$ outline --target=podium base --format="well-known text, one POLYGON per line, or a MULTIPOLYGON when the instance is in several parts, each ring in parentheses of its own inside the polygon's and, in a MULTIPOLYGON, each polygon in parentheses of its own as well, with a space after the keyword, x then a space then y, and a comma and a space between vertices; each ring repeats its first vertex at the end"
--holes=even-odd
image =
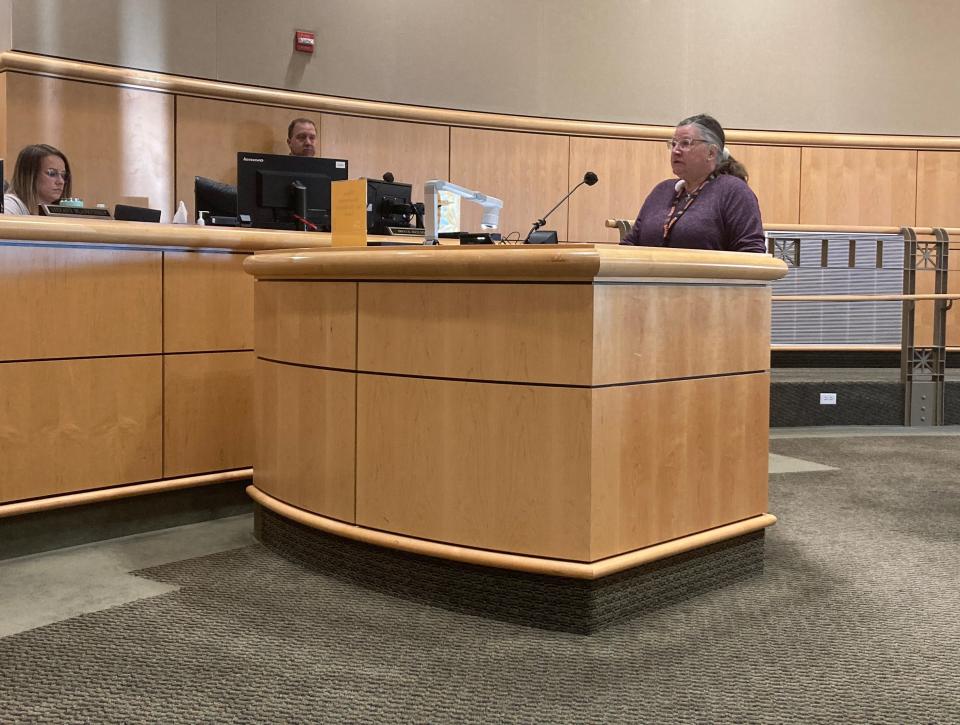
POLYGON ((256 503, 255 508, 255 533, 260 542, 280 556, 297 562, 315 572, 405 599, 447 609, 543 629, 589 634, 625 620, 763 573, 764 529, 594 580, 550 576, 467 564, 385 548, 337 536, 288 519, 256 503))

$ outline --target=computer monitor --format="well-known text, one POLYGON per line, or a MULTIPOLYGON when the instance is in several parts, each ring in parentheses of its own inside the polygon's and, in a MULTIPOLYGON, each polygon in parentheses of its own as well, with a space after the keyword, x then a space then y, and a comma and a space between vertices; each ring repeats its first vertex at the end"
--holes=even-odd
POLYGON ((389 234, 388 228, 413 228, 415 216, 419 222, 417 226, 422 227, 422 210, 418 210, 412 201, 412 184, 367 179, 367 222, 368 234, 389 234))
POLYGON ((331 181, 348 179, 348 161, 341 159, 317 158, 266 154, 251 152, 239 152, 237 158, 237 188, 238 214, 249 214, 253 227, 273 229, 316 229, 322 231, 330 231, 331 181))
POLYGON ((201 211, 207 211, 212 216, 237 217, 237 188, 232 185, 212 179, 200 176, 195 176, 195 200, 194 211, 197 215, 201 211))

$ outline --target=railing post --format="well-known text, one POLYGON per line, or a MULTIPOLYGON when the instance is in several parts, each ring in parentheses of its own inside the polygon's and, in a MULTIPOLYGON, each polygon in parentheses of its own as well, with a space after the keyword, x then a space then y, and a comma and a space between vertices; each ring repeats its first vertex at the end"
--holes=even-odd
MULTIPOLYGON (((904 424, 912 426, 934 426, 943 424, 944 392, 946 312, 949 306, 942 300, 934 300, 933 337, 931 347, 916 346, 915 337, 915 300, 904 300, 902 310, 901 370, 901 382, 904 387, 904 424)), ((931 270, 935 273, 935 294, 947 294, 947 264, 949 237, 944 229, 934 229, 934 242, 919 242, 914 229, 905 227, 902 231, 905 245, 904 252, 903 294, 916 295, 916 274, 918 269, 931 270)))
MULTIPOLYGON (((944 425, 945 391, 946 343, 946 313, 952 305, 952 300, 934 300, 933 338, 935 397, 935 425, 944 425)), ((949 235, 944 227, 933 229, 937 247, 937 257, 935 293, 945 295, 949 293, 949 235)))

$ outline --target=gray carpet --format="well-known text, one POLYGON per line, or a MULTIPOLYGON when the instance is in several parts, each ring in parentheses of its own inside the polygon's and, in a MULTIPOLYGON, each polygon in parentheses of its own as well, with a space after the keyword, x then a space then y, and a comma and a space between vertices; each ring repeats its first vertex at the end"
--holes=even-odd
POLYGON ((960 448, 954 438, 774 439, 771 451, 838 467, 837 471, 772 475, 770 508, 781 520, 768 535, 766 574, 587 636, 538 630, 402 601, 307 571, 255 546, 145 570, 141 576, 181 585, 181 590, 0 639, 0 722, 594 722, 960 722, 960 448))

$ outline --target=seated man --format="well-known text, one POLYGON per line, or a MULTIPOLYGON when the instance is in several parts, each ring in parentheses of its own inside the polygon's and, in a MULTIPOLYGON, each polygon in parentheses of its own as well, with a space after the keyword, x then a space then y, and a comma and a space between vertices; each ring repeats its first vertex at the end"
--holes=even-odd
POLYGON ((312 120, 304 118, 296 118, 288 125, 288 132, 287 143, 290 149, 290 155, 297 156, 314 157, 316 151, 317 131, 315 123, 312 120))

